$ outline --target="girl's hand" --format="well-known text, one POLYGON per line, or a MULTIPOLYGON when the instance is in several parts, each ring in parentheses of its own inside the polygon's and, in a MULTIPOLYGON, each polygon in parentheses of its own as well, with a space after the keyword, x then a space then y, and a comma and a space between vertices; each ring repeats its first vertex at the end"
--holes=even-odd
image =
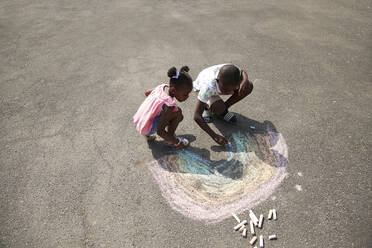
POLYGON ((220 135, 216 134, 213 138, 219 145, 223 146, 227 144, 228 144, 228 143, 227 139, 220 135))
POLYGON ((145 94, 146 97, 151 94, 151 93, 153 89, 146 91, 145 94))

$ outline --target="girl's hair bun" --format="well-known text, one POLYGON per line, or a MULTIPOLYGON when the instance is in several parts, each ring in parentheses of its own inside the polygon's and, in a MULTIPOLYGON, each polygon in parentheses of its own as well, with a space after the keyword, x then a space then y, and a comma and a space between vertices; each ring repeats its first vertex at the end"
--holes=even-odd
POLYGON ((188 72, 189 71, 189 67, 187 66, 182 66, 180 70, 180 72, 188 72))
POLYGON ((176 76, 177 72, 177 71, 176 67, 171 67, 168 71, 167 75, 168 75, 169 78, 173 78, 171 77, 176 76))

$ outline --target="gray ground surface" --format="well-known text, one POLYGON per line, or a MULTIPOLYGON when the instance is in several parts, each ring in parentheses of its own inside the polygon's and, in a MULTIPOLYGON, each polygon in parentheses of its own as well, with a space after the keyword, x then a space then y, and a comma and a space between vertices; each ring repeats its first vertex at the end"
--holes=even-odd
MULTIPOLYGON (((251 79, 259 79, 251 96, 231 109, 256 121, 270 120, 286 139, 289 149, 288 177, 275 193, 276 200, 269 199, 257 207, 258 212, 274 207, 278 208, 279 220, 271 228, 280 238, 265 247, 371 247, 371 156, 372 76, 371 1, 116 1, 13 1, 1 0, 0 5, 0 160, 0 247, 248 247, 248 243, 231 230, 235 223, 232 218, 213 226, 189 219, 171 209, 164 199, 146 164, 154 159, 151 151, 132 125, 132 116, 144 98, 143 91, 167 80, 166 71, 171 66, 189 65, 194 78, 206 66, 226 62, 233 62, 246 69, 251 79), (302 186, 302 192, 295 189, 297 184, 302 186)), ((196 95, 181 105, 186 117, 177 133, 195 135, 194 146, 209 149, 214 143, 193 123, 192 116, 196 95)))

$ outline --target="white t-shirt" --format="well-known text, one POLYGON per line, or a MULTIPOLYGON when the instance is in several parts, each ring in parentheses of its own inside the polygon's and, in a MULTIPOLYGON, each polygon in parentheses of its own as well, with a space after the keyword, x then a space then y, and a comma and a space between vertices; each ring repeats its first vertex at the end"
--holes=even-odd
POLYGON ((195 91, 199 91, 198 98, 201 102, 207 103, 208 100, 213 96, 220 95, 221 93, 216 80, 217 77, 221 68, 227 64, 218 64, 220 65, 215 65, 207 68, 201 71, 198 76, 193 83, 194 92, 195 91))

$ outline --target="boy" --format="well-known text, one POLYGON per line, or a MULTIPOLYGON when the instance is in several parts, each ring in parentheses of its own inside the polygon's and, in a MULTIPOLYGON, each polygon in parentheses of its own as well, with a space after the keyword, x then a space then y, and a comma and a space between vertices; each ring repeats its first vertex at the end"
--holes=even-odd
POLYGON ((199 91, 197 104, 194 115, 194 119, 197 123, 205 132, 209 134, 214 141, 221 145, 227 144, 229 142, 224 137, 214 132, 207 123, 212 122, 212 117, 210 112, 214 113, 217 116, 229 123, 235 123, 237 120, 236 116, 232 113, 228 111, 228 108, 241 100, 251 93, 253 89, 253 84, 248 79, 247 73, 243 70, 241 70, 236 66, 232 64, 221 64, 207 68, 200 72, 197 78, 193 83, 194 90, 199 91), (224 102, 219 95, 232 95, 224 102))

